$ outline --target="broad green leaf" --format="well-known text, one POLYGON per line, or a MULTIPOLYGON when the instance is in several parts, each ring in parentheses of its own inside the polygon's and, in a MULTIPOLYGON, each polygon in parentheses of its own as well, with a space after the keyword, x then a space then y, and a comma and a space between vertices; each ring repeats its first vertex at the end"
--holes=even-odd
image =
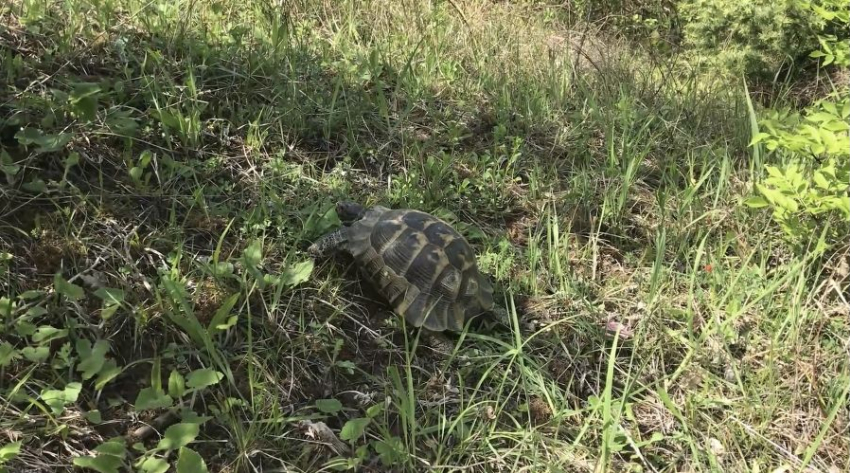
POLYGON ((823 189, 829 189, 829 183, 822 173, 819 171, 815 171, 813 174, 813 180, 817 186, 823 189))
POLYGON ((3 445, 0 449, 0 464, 8 461, 16 457, 19 454, 22 444, 21 440, 7 444, 3 445))
POLYGON ((770 204, 765 198, 758 196, 754 196, 748 198, 744 200, 744 204, 749 207, 754 208, 761 208, 769 206, 770 204))
POLYGON ((212 269, 215 275, 220 276, 230 275, 234 273, 235 267, 232 262, 226 261, 222 261, 224 262, 219 262, 213 265, 212 269))
POLYGON ((26 313, 27 317, 32 318, 39 317, 47 314, 48 313, 47 309, 41 306, 34 306, 29 308, 26 313))
POLYGON ((100 424, 102 421, 102 416, 99 410, 95 409, 85 413, 84 416, 88 421, 94 424, 100 424))
POLYGON ((348 360, 339 360, 334 363, 334 367, 335 366, 344 370, 349 374, 353 374, 356 366, 352 361, 348 360))
POLYGON ((837 150, 838 141, 834 133, 832 133, 826 130, 821 130, 821 136, 822 140, 826 147, 828 152, 832 152, 833 150, 837 150))
POLYGON ((0 164, 0 170, 5 174, 7 179, 7 183, 12 184, 15 182, 15 177, 19 172, 21 167, 19 165, 7 164, 9 165, 4 164, 0 164))
POLYGON ((120 305, 117 304, 108 305, 101 310, 100 314, 101 318, 105 321, 110 319, 117 311, 119 309, 120 305))
POLYGON ((113 359, 108 359, 106 361, 101 369, 95 382, 95 390, 101 390, 107 384, 121 373, 122 370, 113 359))
POLYGON ((56 339, 63 338, 68 335, 68 330, 55 328, 51 326, 40 326, 35 332, 32 336, 32 342, 39 343, 56 339))
POLYGON ((202 424, 213 418, 210 416, 201 416, 197 414, 197 413, 190 409, 183 409, 180 413, 180 418, 182 422, 189 423, 202 424))
POLYGON ((20 358, 19 352, 8 342, 3 341, 0 345, 0 367, 6 367, 10 365, 14 360, 20 358))
POLYGON ((163 392, 158 392, 155 388, 149 387, 141 390, 138 395, 134 404, 135 409, 138 411, 149 409, 155 409, 169 407, 173 404, 173 399, 167 394, 163 392))
POLYGON ((757 187, 767 201, 774 205, 781 205, 781 201, 786 198, 778 191, 774 189, 758 184, 757 187))
POLYGON ((147 167, 153 159, 154 155, 150 150, 144 150, 140 155, 137 165, 143 169, 147 167))
POLYGON ((18 295, 18 298, 25 300, 31 300, 39 298, 45 296, 47 292, 40 290, 29 290, 25 291, 18 295))
POLYGON ((399 437, 394 436, 387 440, 381 440, 373 443, 376 452, 385 466, 390 466, 398 463, 404 450, 401 441, 399 437))
POLYGON ((346 422, 341 431, 340 438, 345 441, 350 441, 361 437, 371 422, 371 418, 355 418, 346 422))
POLYGON ((761 132, 755 135, 752 139, 748 145, 748 146, 752 146, 764 140, 765 139, 770 137, 769 133, 761 132))
POLYGON ((786 197, 782 195, 782 198, 778 200, 779 205, 791 212, 795 212, 799 211, 799 205, 796 199, 786 197))
POLYGON ((845 121, 841 120, 833 120, 835 121, 828 122, 821 125, 821 127, 828 131, 833 132, 839 133, 847 131, 850 127, 845 121))
POLYGON ((41 398, 51 409, 55 415, 59 415, 64 411, 64 407, 68 404, 76 401, 82 389, 81 383, 77 382, 73 382, 67 384, 64 390, 46 390, 41 393, 41 398))
POLYGON ((80 160, 80 155, 76 152, 71 152, 68 156, 64 161, 64 166, 66 170, 74 166, 79 164, 80 160))
POLYGON ((284 272, 282 279, 284 285, 291 287, 296 286, 308 280, 314 267, 314 262, 310 258, 287 268, 284 272))
POLYGON ((835 120, 836 118, 837 110, 835 114, 825 112, 821 112, 813 113, 806 118, 811 121, 818 122, 822 122, 835 120))
POLYGON ((63 278, 61 274, 57 272, 54 276, 54 287, 58 293, 64 295, 70 299, 74 300, 78 300, 84 296, 83 288, 67 281, 63 278))
POLYGON ((176 399, 182 397, 185 392, 185 381, 182 375, 176 370, 172 370, 169 377, 168 382, 168 391, 169 395, 176 399))
POLYGON ((765 168, 770 176, 772 177, 781 179, 784 178, 784 174, 780 171, 778 167, 769 165, 766 165, 765 168))
POLYGON ((8 166, 13 165, 14 161, 9 153, 4 149, 0 149, 0 165, 4 165, 8 166))
POLYGON ((72 113, 79 118, 85 121, 91 121, 95 119, 98 102, 97 96, 101 89, 98 84, 88 83, 80 83, 75 86, 69 97, 69 103, 72 113))
POLYGON ((149 456, 143 461, 139 467, 141 472, 150 473, 166 473, 168 470, 170 465, 164 460, 153 456, 149 456))
POLYGON ((104 120, 105 125, 114 133, 119 136, 125 136, 130 137, 134 136, 138 126, 136 119, 134 119, 131 112, 127 110, 122 110, 110 109, 104 120))
POLYGON ((143 172, 142 168, 138 167, 131 167, 129 170, 129 175, 135 180, 140 180, 143 174, 143 172))
MULTIPOLYGON (((237 292, 228 297, 216 311, 208 326, 208 331, 219 328, 230 314, 233 308, 240 297, 240 293, 237 292)), ((229 324, 225 329, 229 328, 229 324)))
POLYGON ((201 389, 208 386, 216 384, 223 378, 223 374, 215 370, 208 368, 200 369, 190 372, 187 378, 186 386, 191 389, 201 389))
POLYGON ((179 119, 172 113, 166 110, 159 110, 157 111, 153 111, 152 115, 158 118, 166 127, 174 129, 179 129, 180 125, 179 119))
POLYGON ((243 259, 246 265, 251 268, 255 268, 261 264, 262 260, 262 248, 261 244, 257 239, 248 245, 243 252, 243 259))
POLYGON ((33 347, 29 346, 21 349, 21 354, 29 361, 37 363, 41 363, 47 360, 49 353, 49 346, 45 346, 33 347))
POLYGON ((836 17, 836 13, 832 12, 817 4, 812 3, 807 6, 810 8, 816 13, 824 19, 829 21, 836 17))
POLYGON ((827 112, 829 114, 833 117, 837 117, 839 114, 836 104, 830 101, 824 101, 820 103, 821 105, 827 112))
POLYGON ((341 222, 334 206, 332 205, 322 214, 317 219, 312 213, 305 224, 305 229, 317 234, 325 234, 330 229, 339 225, 341 222))
POLYGON ((35 145, 37 153, 53 152, 64 148, 67 143, 71 141, 72 135, 64 133, 54 134, 45 134, 42 130, 30 127, 26 127, 16 133, 15 137, 19 143, 25 146, 35 145))
POLYGON ((342 410, 342 405, 340 401, 336 399, 320 399, 316 401, 316 406, 320 411, 325 413, 334 414, 342 410))
POLYGON ((17 305, 14 301, 6 297, 0 297, 0 317, 5 318, 9 318, 17 305))
POLYGON ((82 372, 82 379, 87 380, 99 373, 106 360, 105 356, 109 349, 109 345, 107 341, 103 340, 98 340, 91 348, 87 340, 81 339, 77 341, 77 351, 80 356, 81 360, 76 369, 78 372, 82 372))
POLYGON ((207 473, 208 469, 202 457, 195 451, 187 447, 180 447, 179 454, 176 464, 175 464, 177 473, 207 473))
POLYGON ((163 276, 162 280, 162 284, 165 288, 174 306, 175 310, 165 311, 170 320, 186 332, 195 344, 200 347, 206 347, 211 350, 211 344, 208 332, 200 323, 194 315, 191 305, 186 295, 185 286, 180 282, 174 280, 168 276, 163 276))
POLYGON ((90 356, 92 349, 90 342, 86 339, 79 339, 75 344, 75 348, 79 356, 84 359, 90 356))
POLYGON ((105 305, 121 304, 124 300, 124 291, 120 289, 112 288, 101 287, 94 292, 94 295, 103 300, 105 305))
POLYGON ((826 197, 822 198, 820 203, 825 211, 836 210, 840 211, 846 215, 850 216, 850 196, 846 196, 842 197, 826 197))
POLYGON ((126 448, 124 443, 124 439, 120 437, 115 437, 102 444, 96 447, 94 450, 99 453, 115 456, 121 458, 125 458, 126 454, 126 448))
POLYGON ((89 469, 94 470, 100 473, 121 473, 123 464, 122 458, 110 455, 96 455, 98 456, 75 457, 72 463, 76 466, 89 469))
POLYGON ((47 186, 45 182, 41 178, 34 177, 31 181, 23 184, 22 187, 26 190, 35 193, 43 193, 48 191, 47 186))
POLYGON ((65 389, 66 399, 70 402, 75 402, 77 399, 79 394, 82 390, 82 384, 78 382, 71 382, 66 385, 65 389))
POLYGON ((378 415, 383 412, 384 406, 381 404, 373 404, 375 405, 369 407, 366 412, 367 416, 371 418, 375 418, 378 415))
POLYGON ((171 426, 166 430, 164 436, 157 445, 157 449, 162 450, 174 450, 185 446, 193 442, 199 434, 199 424, 193 423, 182 422, 171 426))
POLYGON ((101 90, 100 84, 85 82, 79 82, 74 84, 74 88, 69 96, 69 101, 74 102, 78 101, 83 98, 97 95, 101 90))
POLYGON ((238 321, 238 316, 236 315, 232 315, 234 316, 229 317, 227 321, 223 324, 219 324, 215 326, 215 329, 220 330, 226 330, 234 326, 238 321))

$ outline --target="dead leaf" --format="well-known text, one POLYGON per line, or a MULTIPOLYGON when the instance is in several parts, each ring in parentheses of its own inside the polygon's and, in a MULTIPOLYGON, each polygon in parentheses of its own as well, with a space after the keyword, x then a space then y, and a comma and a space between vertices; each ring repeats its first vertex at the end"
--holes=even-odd
POLYGON ((337 454, 346 454, 350 452, 348 445, 338 438, 336 434, 323 422, 314 422, 307 420, 303 420, 298 423, 299 428, 305 437, 315 440, 328 446, 337 454))

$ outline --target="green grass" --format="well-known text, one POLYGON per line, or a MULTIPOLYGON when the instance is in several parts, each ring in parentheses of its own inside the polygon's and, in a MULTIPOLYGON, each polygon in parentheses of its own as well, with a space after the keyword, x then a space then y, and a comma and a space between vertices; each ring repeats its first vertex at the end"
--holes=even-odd
POLYGON ((584 41, 561 10, 537 4, 454 2, 288 2, 244 1, 26 0, 0 6, 0 144, 2 148, 0 206, 0 471, 72 471, 75 463, 99 465, 100 470, 200 471, 199 458, 210 471, 573 471, 842 471, 850 469, 850 332, 846 247, 827 258, 789 252, 768 215, 741 206, 769 152, 747 147, 753 132, 743 82, 697 72, 631 44, 593 34, 584 39, 585 57, 569 47, 584 41), (332 204, 340 198, 418 208, 445 217, 470 239, 515 321, 509 329, 471 324, 448 355, 435 353, 358 279, 348 259, 312 262, 304 249, 337 223, 332 204), (128 434, 169 410, 177 415, 140 440, 128 434))

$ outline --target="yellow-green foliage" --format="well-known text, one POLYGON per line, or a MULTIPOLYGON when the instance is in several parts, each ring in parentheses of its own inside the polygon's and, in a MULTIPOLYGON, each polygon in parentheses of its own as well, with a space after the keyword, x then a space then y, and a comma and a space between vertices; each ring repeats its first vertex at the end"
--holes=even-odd
POLYGON ((689 48, 695 62, 714 67, 720 66, 733 72, 772 76, 782 64, 804 56, 817 47, 817 40, 812 31, 817 18, 813 13, 792 0, 777 1, 773 0, 685 0, 679 3, 679 11, 685 22, 683 29, 685 46, 689 48))
MULTIPOLYGON (((766 130, 755 135, 751 144, 763 143, 766 148, 776 154, 777 163, 764 165, 768 175, 757 187, 760 196, 748 199, 748 205, 758 208, 770 207, 773 218, 792 241, 801 244, 823 235, 830 237, 827 241, 840 241, 850 232, 850 198, 847 193, 850 186, 850 124, 850 101, 846 85, 827 98, 819 100, 801 114, 785 110, 767 110, 759 124, 766 130)), ((825 5, 803 4, 821 19, 824 30, 835 25, 846 28, 848 21, 848 10, 839 8, 850 4, 847 0, 834 0, 825 5)), ((847 45, 837 45, 835 35, 820 35, 818 39, 823 48, 809 55, 814 58, 821 58, 824 66, 843 66, 848 62, 847 45)))
POLYGON ((796 242, 803 242, 810 236, 819 237, 827 222, 831 222, 830 236, 847 235, 850 228, 850 200, 847 193, 850 186, 850 143, 847 120, 850 116, 850 101, 846 98, 839 102, 822 101, 807 111, 805 118, 801 120, 798 114, 783 116, 774 110, 761 124, 768 130, 754 136, 753 144, 763 142, 768 150, 774 150, 779 156, 779 164, 764 166, 769 175, 757 186, 760 196, 748 200, 748 205, 759 208, 770 207, 775 221, 779 223, 786 235, 796 242))

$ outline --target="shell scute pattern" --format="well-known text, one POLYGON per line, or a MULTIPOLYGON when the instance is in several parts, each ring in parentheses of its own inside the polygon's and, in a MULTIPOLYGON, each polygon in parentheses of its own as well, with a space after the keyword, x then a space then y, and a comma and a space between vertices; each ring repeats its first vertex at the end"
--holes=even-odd
POLYGON ((351 226, 349 249, 366 277, 386 298, 396 313, 405 317, 409 323, 435 331, 450 330, 462 330, 465 319, 482 313, 492 306, 492 287, 478 272, 474 254, 466 240, 448 224, 426 213, 413 210, 391 210, 381 207, 375 207, 366 212, 362 218, 351 226))

